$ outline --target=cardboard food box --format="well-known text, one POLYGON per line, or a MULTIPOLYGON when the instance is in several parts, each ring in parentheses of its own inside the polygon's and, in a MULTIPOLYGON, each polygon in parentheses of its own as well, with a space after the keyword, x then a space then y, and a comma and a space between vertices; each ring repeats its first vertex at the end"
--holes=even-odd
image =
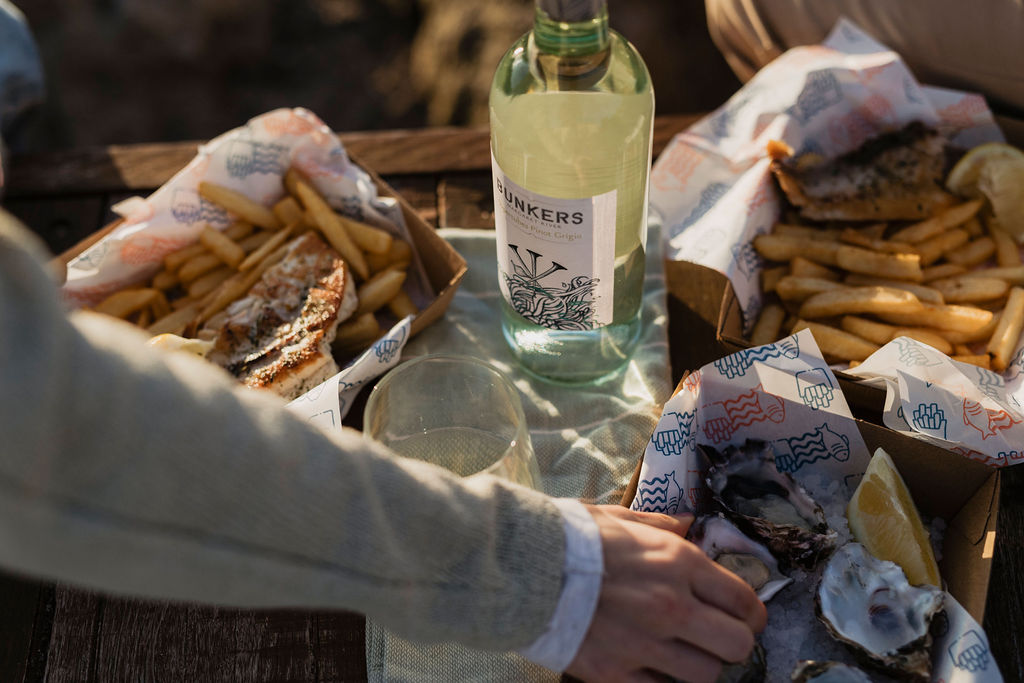
MULTIPOLYGON (((854 417, 839 382, 824 361, 810 332, 805 330, 773 343, 727 355, 685 376, 664 410, 621 501, 625 507, 670 513, 687 511, 710 512, 711 503, 704 478, 706 465, 697 444, 723 449, 751 440, 765 442, 775 456, 776 468, 792 474, 823 506, 842 543, 852 538, 845 528, 846 504, 877 447, 890 454, 933 534, 940 533, 939 567, 948 596, 944 623, 948 625, 934 645, 933 681, 945 680, 954 668, 970 672, 964 680, 987 681, 999 678, 979 624, 984 616, 995 546, 1001 475, 999 470, 921 440, 854 417), (988 659, 975 661, 966 649, 984 653, 988 659)), ((803 589, 790 588, 769 603, 769 623, 786 633, 767 646, 769 673, 777 678, 793 669, 792 652, 798 650, 800 658, 831 657, 820 648, 841 648, 817 628, 811 596, 821 565, 813 572, 794 571, 803 589)))
POLYGON ((330 424, 339 427, 360 388, 397 363, 406 341, 443 316, 467 270, 465 260, 397 193, 375 173, 347 155, 336 136, 313 114, 303 109, 270 111, 200 147, 197 157, 148 198, 130 200, 117 210, 126 218, 115 221, 56 258, 54 263, 70 273, 63 292, 70 306, 92 305, 114 292, 141 284, 159 267, 165 255, 197 241, 203 225, 228 226, 230 214, 198 193, 202 180, 220 184, 265 205, 282 197, 284 172, 295 166, 332 206, 335 211, 384 230, 410 243, 414 253, 403 288, 420 310, 414 317, 398 320, 384 307, 376 315, 384 333, 365 351, 353 358, 336 358, 343 370, 319 387, 331 386, 333 391, 313 390, 291 403, 300 414, 309 410, 330 411, 330 424), (336 397, 332 406, 324 404, 332 393, 336 397))

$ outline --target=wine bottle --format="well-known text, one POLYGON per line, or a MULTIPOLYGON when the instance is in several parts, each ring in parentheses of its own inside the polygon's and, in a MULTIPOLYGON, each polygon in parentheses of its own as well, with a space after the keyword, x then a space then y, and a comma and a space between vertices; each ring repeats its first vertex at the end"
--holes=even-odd
POLYGON ((648 70, 635 48, 609 27, 605 0, 537 0, 534 27, 508 50, 496 70, 489 101, 499 287, 502 294, 502 332, 514 355, 530 373, 562 383, 592 383, 614 375, 630 360, 639 338, 645 259, 646 225, 654 98, 648 70))

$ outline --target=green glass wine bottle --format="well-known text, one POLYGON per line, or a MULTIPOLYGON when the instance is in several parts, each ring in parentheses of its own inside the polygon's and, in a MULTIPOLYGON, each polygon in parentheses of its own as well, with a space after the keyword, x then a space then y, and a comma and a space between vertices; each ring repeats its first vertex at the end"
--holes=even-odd
POLYGON ((631 358, 640 336, 654 96, 647 68, 635 48, 609 27, 605 0, 537 0, 534 27, 508 50, 498 66, 490 93, 491 141, 499 286, 502 294, 502 331, 513 353, 528 372, 557 382, 575 384, 597 382, 619 372, 631 358))

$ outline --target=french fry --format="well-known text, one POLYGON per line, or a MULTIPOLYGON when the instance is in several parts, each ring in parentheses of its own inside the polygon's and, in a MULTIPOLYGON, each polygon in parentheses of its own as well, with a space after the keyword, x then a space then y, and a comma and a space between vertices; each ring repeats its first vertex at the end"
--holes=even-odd
POLYGON ((1005 280, 991 277, 967 277, 962 275, 955 277, 931 281, 930 285, 941 293, 946 302, 951 303, 977 302, 1000 298, 1008 292, 1009 285, 1005 280))
POLYGON ((990 224, 989 229, 989 233, 995 245, 995 256, 998 267, 1013 267, 1021 265, 1021 260, 1020 249, 1013 237, 1008 233, 999 227, 990 224))
POLYGON ((234 270, 226 266, 222 266, 203 275, 197 278, 187 285, 187 289, 188 295, 195 299, 201 299, 234 274, 234 270))
POLYGON ((920 258, 918 254, 900 253, 879 253, 857 247, 843 245, 836 251, 836 259, 837 265, 849 271, 892 279, 920 282, 922 278, 920 258))
POLYGON ((148 288, 137 288, 118 291, 110 295, 94 307, 95 312, 102 313, 119 318, 124 319, 150 305, 157 296, 163 296, 159 289, 148 288))
POLYGON ((960 265, 947 263, 940 264, 928 267, 922 269, 923 282, 929 282, 936 279, 940 279, 959 275, 967 272, 967 269, 960 265))
POLYGON ((912 294, 903 290, 881 287, 853 287, 820 292, 806 299, 800 309, 800 318, 817 318, 856 313, 914 313, 920 311, 924 305, 912 294))
POLYGON ((820 264, 832 266, 837 265, 836 253, 843 246, 840 242, 825 240, 808 240, 804 238, 782 235, 758 235, 753 242, 754 247, 764 259, 776 261, 790 261, 795 257, 800 256, 820 264))
POLYGON ((959 354, 951 356, 953 360, 977 366, 990 370, 992 369, 991 360, 990 356, 986 354, 959 354))
POLYGON ((382 307, 400 291, 406 277, 405 271, 388 269, 375 275, 358 288, 359 304, 353 316, 374 312, 382 307))
POLYGON ((977 213, 982 204, 982 200, 974 200, 945 209, 940 213, 925 220, 902 229, 890 237, 892 241, 916 244, 932 238, 946 230, 964 223, 977 213))
POLYGON ((1007 368, 1010 360, 1020 338, 1021 332, 1024 327, 1024 289, 1017 287, 1012 287, 1000 320, 987 346, 987 350, 992 357, 992 367, 996 370, 1001 372, 1007 368))
POLYGON ((338 219, 345 227, 352 240, 365 252, 377 254, 385 254, 389 251, 393 237, 384 230, 341 215, 337 214, 338 219))
POLYGON ((282 231, 273 231, 261 230, 246 237, 238 242, 239 245, 246 254, 250 254, 282 231))
POLYGON ((165 269, 158 272, 153 278, 151 283, 154 288, 162 290, 167 290, 177 285, 179 281, 177 275, 173 272, 165 269))
POLYGON ((858 273, 850 273, 843 280, 845 284, 852 286, 879 286, 896 288, 911 292, 922 302, 936 303, 941 304, 945 302, 941 293, 935 288, 920 284, 875 277, 858 273))
POLYGON ((195 301, 190 301, 187 305, 181 307, 167 315, 157 320, 147 327, 146 331, 152 336, 165 333, 180 335, 184 332, 189 323, 195 318, 199 310, 199 302, 195 301))
POLYGON ((284 225, 293 225, 303 220, 303 210, 294 196, 289 195, 283 198, 272 207, 272 211, 278 219, 284 225))
POLYGON ((917 340, 934 348, 942 353, 949 355, 953 350, 953 345, 938 331, 925 328, 910 327, 896 328, 893 333, 892 339, 899 337, 906 337, 917 340))
POLYGON ((831 229, 784 223, 776 223, 773 227, 772 234, 780 236, 794 237, 807 240, 819 240, 834 241, 838 239, 841 231, 837 229, 831 229))
POLYGON ((954 330, 942 330, 943 336, 953 344, 973 344, 989 340, 997 327, 1003 311, 999 310, 994 312, 989 322, 975 330, 969 332, 954 330))
POLYGON ((197 278, 225 264, 218 256, 204 249, 203 252, 195 256, 179 268, 177 275, 180 282, 186 285, 197 278))
MULTIPOLYGON (((153 320, 158 319, 170 313, 172 309, 168 300, 163 291, 157 290, 157 294, 154 295, 150 303, 149 307, 153 314, 153 320)), ((136 322, 141 327, 146 327, 149 323, 144 325, 140 322, 136 322)))
POLYGON ((152 320, 152 307, 147 307, 139 311, 137 317, 132 321, 136 326, 144 328, 151 324, 152 320))
POLYGON ((1000 278, 1012 285, 1024 285, 1024 265, 1018 266, 990 268, 968 271, 963 273, 963 277, 1000 278))
POLYGON ((844 284, 830 280, 807 277, 785 276, 776 285, 775 290, 779 297, 787 301, 802 301, 815 294, 826 291, 847 288, 844 284))
POLYGON ((276 230, 282 227, 281 223, 271 210, 236 191, 207 181, 202 181, 199 185, 199 194, 210 201, 242 219, 257 226, 272 230, 276 230))
POLYGON ((762 291, 766 293, 775 291, 777 283, 788 274, 789 268, 786 266, 775 266, 777 267, 766 268, 761 271, 761 285, 762 291))
POLYGON ((389 310, 397 319, 402 319, 410 315, 416 316, 419 312, 419 309, 404 290, 400 290, 387 304, 389 310))
POLYGON ((901 242, 895 242, 869 236, 860 230, 852 228, 846 228, 839 234, 839 240, 843 243, 883 253, 917 253, 915 247, 909 243, 901 242))
MULTIPOLYGON (((951 304, 941 305, 937 304, 921 303, 922 309, 916 312, 899 313, 895 312, 882 312, 877 314, 881 319, 892 324, 903 326, 927 327, 943 330, 949 330, 969 333, 976 332, 991 321, 993 313, 976 307, 951 304)), ((950 342, 956 343, 951 337, 950 342)))
POLYGON ((847 315, 843 317, 840 324, 843 330, 876 344, 883 345, 892 339, 897 328, 894 326, 859 317, 847 315))
POLYGON ((976 238, 985 234, 985 230, 980 221, 977 215, 976 215, 966 221, 963 225, 963 229, 965 229, 971 238, 976 238))
POLYGON ((395 266, 403 268, 407 267, 411 263, 412 257, 412 247, 406 242, 399 239, 393 239, 390 247, 387 253, 382 255, 369 253, 366 254, 367 261, 372 273, 375 273, 388 267, 395 266))
POLYGON ((943 255, 961 247, 969 241, 970 237, 966 230, 956 228, 942 233, 930 239, 916 245, 920 256, 921 266, 928 266, 939 260, 943 255))
POLYGON ((848 332, 823 324, 799 319, 792 329, 794 333, 805 328, 811 331, 818 346, 827 359, 846 361, 862 361, 880 348, 879 346, 848 332))
POLYGON ((182 297, 171 300, 170 303, 172 310, 177 310, 190 305, 194 300, 190 297, 186 295, 182 297))
POLYGON ((281 260, 287 252, 287 245, 283 245, 269 255, 260 263, 244 272, 237 272, 226 280, 216 289, 209 293, 203 301, 203 306, 197 317, 198 322, 204 322, 214 315, 222 310, 233 301, 249 290, 261 277, 268 268, 281 260))
POLYGON ((245 252, 238 244, 216 229, 208 225, 200 233, 199 240, 205 246, 224 263, 232 268, 236 268, 245 256, 245 252))
POLYGON ((365 280, 369 277, 369 268, 363 254, 352 239, 338 216, 318 193, 309 185, 299 179, 296 184, 296 191, 300 200, 307 210, 311 213, 316 225, 328 241, 340 254, 360 279, 365 280))
POLYGON ((168 254, 164 258, 164 266, 167 271, 176 272, 186 262, 199 255, 206 253, 206 247, 198 242, 168 254))
POLYGON ((291 237, 294 226, 289 226, 275 233, 265 242, 246 256, 238 265, 237 270, 244 272, 254 267, 291 237))
POLYGON ((344 351, 359 350, 366 347, 380 336, 381 330, 378 322, 373 313, 366 313, 351 318, 338 326, 337 333, 332 345, 344 351))
POLYGON ((969 268, 979 265, 989 259, 995 252, 995 244, 991 237, 983 236, 970 242, 961 248, 944 252, 946 259, 951 262, 969 268))
POLYGON ((308 184, 310 183, 309 178, 299 170, 291 166, 286 173, 283 180, 286 189, 291 195, 298 198, 297 186, 301 182, 308 184))
POLYGON ((786 314, 784 309, 777 304, 769 304, 764 307, 751 335, 751 344, 757 346, 770 343, 779 339, 779 333, 786 314))
POLYGON ((238 241, 246 237, 252 233, 254 229, 253 224, 243 221, 235 221, 225 229, 223 234, 234 241, 238 241))
POLYGON ((882 239, 888 226, 884 221, 859 228, 858 232, 866 237, 873 239, 882 239))
POLYGON ((838 273, 826 267, 799 256, 797 256, 790 261, 789 268, 789 274, 794 276, 803 277, 811 277, 837 281, 841 278, 838 273))

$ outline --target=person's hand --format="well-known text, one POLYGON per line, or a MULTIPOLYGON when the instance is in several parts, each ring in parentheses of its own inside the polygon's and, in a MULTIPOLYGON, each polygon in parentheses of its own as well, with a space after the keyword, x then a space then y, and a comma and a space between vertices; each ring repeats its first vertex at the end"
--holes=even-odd
POLYGON ((658 680, 664 675, 690 682, 715 681, 724 662, 737 662, 747 658, 754 644, 754 634, 765 628, 766 610, 752 589, 737 576, 711 561, 699 548, 684 539, 693 517, 634 512, 619 505, 587 506, 599 527, 602 541, 605 573, 593 621, 575 658, 566 672, 587 681, 637 681, 658 680))

